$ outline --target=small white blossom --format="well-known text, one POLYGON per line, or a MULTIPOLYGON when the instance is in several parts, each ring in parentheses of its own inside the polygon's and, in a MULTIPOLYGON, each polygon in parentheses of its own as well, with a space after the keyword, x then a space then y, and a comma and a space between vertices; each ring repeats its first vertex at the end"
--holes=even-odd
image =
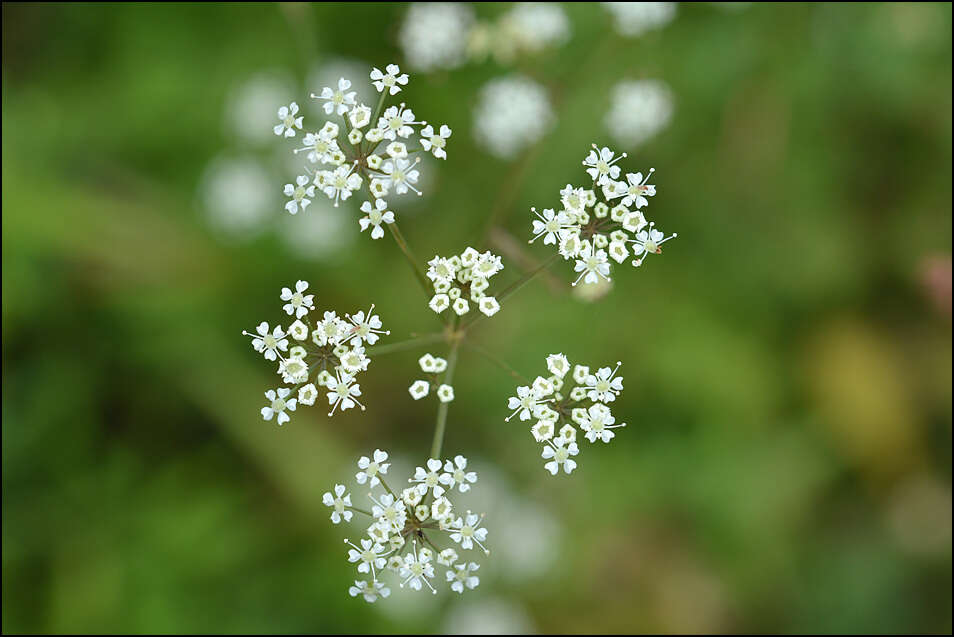
POLYGON ((661 254, 661 250, 660 246, 667 241, 678 236, 676 233, 666 237, 650 223, 649 228, 638 233, 634 241, 633 252, 637 257, 642 257, 633 261, 632 264, 635 268, 641 265, 647 254, 661 254))
POLYGON ((602 404, 594 404, 581 415, 581 427, 585 433, 585 437, 591 442, 596 442, 597 438, 607 444, 615 435, 612 429, 625 426, 625 422, 615 426, 615 420, 609 408, 602 404))
POLYGON ((289 137, 294 137, 296 133, 295 128, 301 130, 303 121, 303 117, 296 117, 299 109, 297 103, 293 102, 287 106, 283 106, 278 109, 278 118, 280 122, 278 125, 274 126, 273 131, 275 135, 289 137))
POLYGON ((324 177, 325 183, 322 190, 334 203, 335 208, 339 205, 339 200, 346 200, 351 197, 352 192, 360 188, 362 183, 362 177, 354 171, 355 165, 348 166, 339 166, 333 171, 324 171, 321 173, 324 177))
POLYGON ((359 220, 359 224, 362 232, 372 226, 372 230, 370 234, 372 239, 379 239, 384 236, 384 231, 381 224, 390 224, 394 222, 394 213, 387 209, 387 202, 383 199, 375 199, 374 206, 366 200, 359 209, 367 215, 359 220))
POLYGON ((429 303, 430 308, 437 313, 441 313, 449 307, 450 301, 447 294, 435 294, 429 303))
POLYGON ((610 267, 607 261, 607 256, 605 251, 601 249, 595 250, 590 243, 584 243, 583 247, 576 262, 575 271, 581 274, 572 285, 576 286, 582 278, 586 284, 593 284, 598 282, 601 278, 609 282, 610 267))
POLYGON ((370 74, 370 79, 378 92, 383 92, 387 90, 392 96, 401 91, 401 86, 407 85, 408 81, 408 76, 406 73, 402 74, 398 65, 394 64, 390 64, 386 66, 385 73, 382 73, 378 68, 374 68, 370 74))
POLYGON ((269 333, 269 323, 263 322, 256 327, 257 334, 253 334, 243 330, 243 335, 252 337, 252 345, 254 350, 262 354, 266 360, 273 361, 280 357, 279 352, 287 351, 288 347, 288 341, 284 332, 281 326, 276 325, 271 333, 269 333))
POLYGON ((505 159, 512 159, 521 151, 538 141, 551 127, 555 119, 546 89, 535 81, 521 75, 493 79, 480 90, 475 108, 473 131, 477 142, 495 156, 505 159))
POLYGON ((499 303, 495 297, 486 296, 488 297, 483 297, 479 300, 478 305, 479 310, 485 315, 489 317, 497 313, 500 309, 499 303))
POLYGON ((418 491, 424 496, 431 489, 435 497, 442 496, 445 490, 440 484, 440 472, 443 466, 440 460, 431 458, 427 462, 427 467, 426 471, 423 467, 416 467, 414 477, 408 480, 411 483, 416 483, 418 491))
POLYGON ((280 299, 288 302, 283 306, 283 310, 289 315, 294 315, 299 319, 303 317, 310 311, 314 309, 314 295, 304 293, 310 284, 306 281, 300 280, 295 283, 295 293, 285 286, 281 291, 280 299))
POLYGON ((471 590, 475 589, 479 584, 479 578, 472 574, 479 569, 479 565, 473 562, 468 563, 464 563, 455 566, 453 570, 446 571, 446 580, 451 583, 451 589, 458 593, 463 593, 465 587, 471 590))
POLYGON ((578 455, 578 445, 574 442, 567 442, 563 437, 557 437, 547 443, 542 452, 542 457, 550 461, 545 464, 545 469, 553 475, 557 474, 561 466, 566 474, 569 474, 576 468, 577 464, 571 457, 578 455))
POLYGON ((370 458, 366 456, 362 456, 358 461, 358 468, 361 470, 355 475, 356 481, 360 484, 364 484, 368 482, 371 488, 381 483, 378 474, 385 475, 391 464, 386 462, 388 458, 388 454, 380 449, 376 449, 370 458))
POLYGON ((406 579, 401 583, 401 587, 407 585, 412 589, 417 590, 421 590, 423 584, 427 585, 430 590, 436 595, 436 591, 430 582, 430 578, 434 578, 434 569, 430 559, 429 553, 424 553, 420 554, 417 549, 415 540, 413 551, 405 556, 403 566, 400 572, 400 576, 406 579))
POLYGON ((310 184, 310 178, 306 176, 298 176, 296 179, 297 186, 290 184, 285 184, 283 194, 291 199, 286 203, 285 208, 290 214, 296 214, 299 209, 304 210, 312 201, 308 198, 314 196, 314 185, 310 184))
POLYGON ((570 368, 569 362, 566 356, 561 353, 549 355, 546 360, 548 370, 553 374, 562 378, 569 372, 570 368))
POLYGON ((298 392, 298 402, 303 405, 310 406, 314 405, 318 395, 318 391, 316 387, 313 383, 308 383, 308 384, 300 388, 298 392))
POLYGON ((353 516, 353 512, 349 508, 352 507, 350 494, 346 494, 346 486, 338 484, 334 488, 334 493, 326 492, 323 496, 323 504, 333 509, 330 518, 334 524, 338 524, 343 520, 349 523, 353 516))
POLYGON ((390 595, 390 589, 380 582, 375 580, 369 585, 365 580, 355 580, 355 585, 349 588, 349 593, 351 597, 362 595, 367 602, 372 603, 376 601, 379 597, 386 598, 390 595))
POLYGON ((620 156, 616 157, 614 152, 607 147, 600 149, 594 144, 594 149, 590 151, 582 164, 587 167, 587 172, 598 186, 602 186, 619 177, 620 171, 620 167, 615 164, 628 155, 624 152, 620 156))
POLYGON ((381 171, 389 179, 389 188, 393 188, 397 194, 403 194, 407 193, 409 189, 420 195, 423 193, 414 186, 418 181, 420 173, 415 167, 419 162, 419 157, 412 161, 406 159, 398 158, 385 160, 382 165, 381 171))
POLYGON ((444 403, 448 403, 454 400, 454 390, 452 386, 447 384, 441 384, 436 391, 437 396, 440 402, 444 403))
POLYGON ((409 392, 414 400, 419 400, 428 395, 431 384, 424 380, 415 380, 409 388, 409 392))
POLYGON ((342 374, 340 371, 336 370, 336 376, 325 386, 330 390, 327 395, 329 404, 333 405, 331 412, 327 415, 332 416, 336 410, 340 407, 342 411, 352 408, 357 404, 362 411, 366 408, 356 398, 361 396, 360 385, 354 382, 354 377, 346 373, 342 374))
POLYGON ((450 128, 445 124, 440 127, 439 132, 435 132, 434 128, 430 124, 420 131, 420 143, 424 151, 431 152, 435 158, 446 159, 447 155, 445 149, 447 139, 451 136, 452 132, 450 128))
POLYGON ((379 334, 387 335, 391 332, 382 329, 383 323, 378 315, 373 314, 374 304, 372 304, 367 313, 360 311, 353 315, 347 315, 353 326, 352 331, 352 335, 360 340, 363 339, 367 344, 372 345, 376 343, 379 339, 379 334))
POLYGON ((476 483, 477 479, 477 472, 470 471, 466 471, 467 465, 467 459, 461 455, 456 455, 453 461, 446 460, 444 466, 444 473, 439 477, 442 484, 446 485, 449 490, 453 490, 456 485, 460 492, 464 493, 470 490, 470 485, 476 483))
POLYGON ((466 515, 458 518, 450 526, 450 536, 453 541, 458 543, 464 549, 472 549, 475 542, 485 553, 489 554, 489 550, 482 544, 486 542, 487 534, 487 529, 480 526, 483 517, 468 511, 466 515))
POLYGON ((642 144, 656 135, 668 126, 672 118, 674 108, 672 92, 666 84, 658 80, 645 79, 619 82, 611 91, 611 104, 603 122, 614 142, 626 148, 633 148, 642 144))
POLYGON ((360 547, 345 539, 345 543, 351 547, 348 553, 348 561, 352 563, 359 562, 356 570, 360 573, 371 573, 376 579, 376 571, 384 568, 386 564, 386 559, 380 555, 385 550, 382 545, 374 542, 370 539, 360 539, 360 547))
POLYGON ((291 392, 289 388, 279 388, 275 390, 269 390, 265 392, 265 396, 269 401, 267 406, 261 409, 261 413, 264 420, 268 421, 277 415, 276 421, 280 426, 291 420, 286 411, 295 411, 296 407, 296 398, 288 398, 291 392))
POLYGON ((336 90, 329 87, 324 87, 320 95, 311 94, 312 99, 326 100, 323 106, 325 113, 331 115, 333 114, 342 115, 348 112, 351 106, 355 106, 355 91, 347 91, 351 86, 351 82, 344 78, 340 78, 336 90))

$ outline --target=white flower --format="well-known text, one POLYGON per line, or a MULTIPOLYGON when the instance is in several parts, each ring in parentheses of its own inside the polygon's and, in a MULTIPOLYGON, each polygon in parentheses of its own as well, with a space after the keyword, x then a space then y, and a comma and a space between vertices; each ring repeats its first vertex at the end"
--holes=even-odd
POLYGON ((371 119, 372 113, 371 108, 363 104, 361 104, 353 107, 348 116, 354 130, 363 128, 369 124, 371 119))
POLYGON ((419 358, 419 364, 422 370, 427 373, 438 373, 444 369, 446 369, 446 360, 435 357, 429 353, 425 354, 419 358), (438 361, 442 361, 443 367, 439 363, 438 361))
POLYGON ((553 374, 562 378, 569 372, 570 368, 569 362, 566 356, 561 353, 549 355, 546 360, 548 370, 553 374))
POLYGON ((522 150, 536 142, 549 130, 555 120, 546 89, 531 79, 521 76, 511 76, 491 80, 480 91, 475 109, 473 130, 475 139, 493 155, 505 159, 512 159, 522 150))
POLYGON ((458 552, 452 548, 447 548, 440 552, 437 557, 437 562, 442 565, 451 567, 456 563, 459 558, 458 552))
POLYGON ((622 228, 628 232, 637 233, 643 229, 647 224, 646 220, 642 212, 635 210, 637 211, 628 212, 623 215, 621 223, 622 228))
POLYGON ((639 36, 650 30, 657 29, 669 23, 675 16, 677 3, 673 2, 602 2, 601 4, 614 16, 616 29, 623 35, 628 37, 639 36))
POLYGON ((441 313, 449 307, 450 303, 448 295, 443 293, 434 295, 429 303, 429 307, 436 313, 441 313))
POLYGON ((545 463, 545 469, 553 475, 557 474, 561 465, 566 473, 569 474, 576 468, 577 464, 571 457, 578 455, 578 445, 574 442, 567 442, 563 437, 557 437, 547 443, 542 452, 542 457, 550 462, 545 463))
POLYGON ((612 241, 609 245, 608 250, 609 257, 613 259, 618 263, 622 263, 629 256, 629 251, 624 241, 612 241))
POLYGON ((348 561, 351 563, 360 562, 357 567, 358 573, 371 573, 376 579, 376 570, 382 569, 386 564, 386 559, 380 555, 385 549, 381 544, 376 543, 369 539, 360 539, 361 547, 358 546, 345 539, 345 543, 351 547, 348 553, 348 561))
POLYGON ((356 397, 361 396, 360 385, 354 382, 354 377, 346 373, 342 374, 339 370, 335 369, 336 377, 329 381, 326 387, 331 390, 327 394, 329 404, 333 405, 331 412, 327 415, 332 416, 338 407, 343 411, 353 407, 357 404, 363 412, 365 408, 361 403, 357 401, 356 397))
POLYGON ((341 354, 339 358, 341 369, 349 374, 356 374, 362 371, 366 371, 371 360, 366 356, 364 346, 358 340, 348 351, 341 354))
POLYGON ((458 268, 451 259, 435 256, 432 260, 428 262, 428 269, 426 273, 427 277, 435 283, 448 283, 454 282, 458 268))
POLYGON ((554 425, 552 421, 544 420, 540 420, 531 428, 531 432, 537 442, 543 442, 550 439, 554 436, 554 425))
POLYGON ((649 204, 647 197, 655 196, 656 192, 655 186, 647 183, 655 170, 651 167, 644 180, 642 172, 632 173, 627 173, 626 178, 628 183, 624 198, 621 203, 628 207, 634 205, 638 209, 649 204))
POLYGON ((401 86, 407 85, 408 81, 408 74, 401 74, 399 66, 395 64, 390 64, 385 68, 386 72, 382 73, 378 68, 373 68, 370 74, 370 79, 378 92, 389 91, 390 95, 394 95, 401 91, 401 86))
POLYGON ((261 413, 264 420, 269 421, 277 414, 277 424, 282 425, 291 419, 285 411, 295 411, 296 407, 296 398, 288 398, 291 392, 289 388, 279 388, 275 390, 269 390, 265 392, 265 396, 268 400, 269 404, 261 409, 261 413))
POLYGON ((602 402, 613 402, 623 388, 622 381, 622 377, 617 377, 616 374, 622 362, 617 362, 616 368, 611 370, 609 367, 604 367, 597 370, 596 374, 591 374, 586 377, 585 384, 588 390, 588 396, 590 400, 602 402))
POLYGON ((243 335, 249 336, 253 337, 252 342, 253 349, 262 354, 266 360, 273 361, 280 357, 279 351, 287 351, 288 347, 288 341, 284 332, 281 326, 276 325, 271 333, 269 333, 269 323, 263 322, 256 327, 257 334, 253 334, 243 330, 243 335))
POLYGON ((285 209, 291 214, 296 214, 299 209, 304 210, 312 202, 308 197, 314 197, 314 186, 310 184, 310 178, 306 176, 298 176, 296 179, 297 187, 292 184, 286 184, 283 191, 284 195, 291 198, 285 205, 285 209))
POLYGON ((607 444, 615 435, 612 429, 625 426, 625 422, 615 426, 615 420, 608 406, 598 403, 589 407, 584 414, 581 415, 581 427, 585 433, 585 437, 591 442, 595 442, 598 438, 607 444))
POLYGON ((339 200, 347 200, 351 195, 353 191, 361 187, 362 180, 361 176, 354 171, 355 165, 348 166, 339 166, 333 171, 324 171, 325 183, 323 190, 328 197, 333 200, 336 207, 339 205, 339 200))
POLYGON ((457 485, 460 492, 464 493, 470 490, 470 485, 476 483, 477 479, 477 472, 470 471, 466 471, 467 463, 467 459, 461 455, 456 455, 453 461, 446 460, 444 466, 444 473, 440 476, 440 480, 450 491, 457 485))
POLYGON ((351 82, 343 77, 338 80, 338 87, 336 91, 330 87, 324 87, 320 95, 311 94, 312 99, 326 100, 323 108, 326 114, 333 114, 342 115, 348 112, 349 108, 355 104, 355 91, 347 92, 351 86, 351 82))
POLYGON ((314 405, 318 395, 318 391, 316 387, 313 383, 308 383, 308 384, 300 388, 298 392, 298 403, 308 406, 314 405))
POLYGON ((370 458, 366 456, 362 456, 358 461, 358 468, 362 470, 356 474, 356 481, 360 484, 364 484, 369 481, 369 487, 373 487, 380 483, 379 473, 383 475, 387 473, 390 463, 385 462, 388 458, 388 454, 380 449, 376 449, 370 458))
POLYGON ((333 155, 340 151, 336 140, 331 136, 322 132, 316 133, 307 133, 304 138, 302 148, 295 149, 295 153, 307 151, 307 158, 310 163, 331 163, 333 155))
POLYGON ((587 166, 587 172, 598 186, 602 186, 619 177, 620 171, 620 166, 614 165, 628 154, 624 153, 617 157, 614 152, 607 147, 598 149, 594 143, 593 148, 584 160, 582 165, 587 166))
POLYGON ((339 524, 342 519, 349 523, 353 516, 353 512, 349 509, 352 505, 350 495, 346 493, 346 489, 344 485, 336 484, 334 488, 334 494, 327 492, 323 495, 323 504, 333 509, 330 519, 335 524, 339 524))
POLYGON ((383 494, 380 499, 376 501, 372 498, 370 498, 374 504, 372 508, 372 516, 378 521, 378 525, 384 528, 396 532, 400 532, 404 527, 407 517, 407 510, 404 502, 400 500, 396 500, 391 494, 383 494))
POLYGON ((517 3, 502 19, 502 26, 504 34, 514 38, 516 46, 530 53, 536 53, 549 46, 561 44, 569 37, 569 21, 563 9, 557 3, 526 2, 517 3))
POLYGON ((388 177, 389 183, 389 188, 394 188, 397 194, 404 194, 410 189, 419 195, 423 194, 414 186, 418 181, 420 172, 415 168, 420 158, 416 158, 413 162, 407 159, 398 158, 385 160, 382 165, 382 173, 388 177))
POLYGON ((298 384, 307 381, 309 369, 305 361, 299 358, 290 357, 280 362, 279 369, 279 374, 281 374, 285 383, 290 384, 298 384))
POLYGON ((480 526, 483 517, 468 511, 466 515, 462 517, 458 517, 449 527, 451 531, 450 536, 453 541, 458 543, 464 549, 472 549, 475 542, 486 554, 490 554, 482 542, 486 542, 487 533, 487 529, 480 526))
POLYGON ((473 21, 473 10, 465 3, 435 2, 411 3, 399 33, 398 41, 409 64, 412 68, 424 71, 455 68, 463 62, 470 31, 473 21))
POLYGON ((363 340, 370 345, 375 344, 379 339, 379 334, 390 335, 389 331, 381 329, 384 325, 378 315, 373 314, 374 304, 372 304, 369 309, 366 316, 365 311, 360 311, 353 315, 348 315, 348 319, 353 323, 352 335, 363 340))
POLYGON ((308 326, 299 319, 298 319, 289 326, 288 335, 298 341, 303 341, 307 340, 309 333, 308 326))
POLYGON ((377 129, 381 131, 383 138, 394 141, 398 135, 403 138, 409 138, 414 132, 413 125, 419 125, 425 123, 416 121, 412 110, 408 108, 407 109, 403 103, 398 106, 391 106, 386 109, 383 114, 378 120, 377 129))
POLYGON ((319 346, 324 346, 329 344, 337 345, 344 336, 349 326, 345 321, 338 317, 336 313, 332 311, 326 311, 323 316, 323 319, 316 323, 316 329, 312 331, 312 341, 319 346))
POLYGON ((607 261, 607 256, 604 250, 594 250, 590 242, 585 242, 580 252, 579 257, 576 261, 575 271, 581 273, 573 284, 575 286, 583 279, 586 284, 592 284, 598 282, 601 276, 604 280, 609 280, 610 267, 607 261))
POLYGON ((304 293, 307 289, 309 285, 308 281, 298 280, 295 285, 295 293, 285 286, 281 291, 280 299, 288 302, 283 306, 283 310, 289 315, 294 315, 299 319, 305 316, 309 311, 314 309, 314 295, 304 293))
POLYGON ((421 495, 425 495, 429 490, 433 490, 434 497, 442 496, 445 490, 440 484, 440 473, 442 464, 440 460, 431 458, 427 462, 427 471, 422 467, 416 467, 414 478, 407 480, 411 483, 417 483, 417 488, 421 495))
POLYGON ((522 421, 530 420, 531 416, 538 411, 538 407, 542 404, 549 401, 543 399, 542 395, 528 386, 521 386, 517 388, 517 395, 508 399, 508 409, 514 410, 512 414, 505 419, 508 423, 515 415, 519 414, 519 419, 522 421))
POLYGON ((542 236, 544 237, 543 244, 545 245, 556 244, 561 232, 572 226, 566 213, 562 211, 557 213, 552 209, 544 209, 542 214, 538 212, 535 207, 530 209, 539 219, 532 219, 532 232, 534 236, 529 242, 531 243, 542 236))
POLYGON ((453 511, 451 502, 444 496, 440 496, 433 501, 430 511, 430 516, 436 520, 441 521, 448 519, 452 515, 453 511))
POLYGON ((466 299, 462 298, 458 298, 453 302, 452 307, 455 313, 459 315, 465 315, 469 310, 469 303, 466 299))
POLYGON ((458 593, 463 593, 465 586, 472 590, 478 586, 480 581, 478 577, 471 574, 479 569, 479 565, 473 562, 468 563, 464 563, 455 566, 453 570, 446 571, 446 580, 451 583, 451 589, 458 593))
POLYGON ((418 553, 415 540, 413 550, 414 551, 405 556, 403 565, 400 572, 400 576, 406 578, 401 584, 401 587, 408 585, 415 590, 421 590, 422 584, 426 584, 435 595, 436 591, 431 584, 429 580, 434 577, 434 569, 430 559, 430 554, 422 551, 420 555, 418 553))
POLYGON ((285 137, 292 137, 296 134, 295 129, 302 129, 303 117, 295 117, 299 109, 297 103, 293 102, 288 106, 283 106, 278 109, 278 118, 280 123, 273 128, 274 134, 280 136, 284 134, 285 137))
POLYGON ((621 82, 614 87, 611 94, 611 104, 604 121, 606 128, 615 142, 623 147, 630 148, 636 147, 656 135, 668 125, 671 120, 673 112, 673 94, 666 84, 658 80, 645 79, 641 80, 621 82))
POLYGON ((359 224, 362 232, 369 227, 373 227, 370 234, 372 239, 378 239, 384 236, 384 231, 380 224, 390 224, 394 222, 394 213, 387 209, 387 202, 383 199, 378 198, 375 202, 373 206, 369 201, 365 201, 359 209, 367 215, 359 220, 359 224))
POLYGON ((650 223, 648 230, 645 230, 638 233, 634 242, 633 253, 638 257, 642 257, 632 261, 632 266, 639 267, 647 254, 661 254, 661 244, 679 235, 675 233, 666 238, 663 233, 654 228, 654 224, 650 223))
POLYGON ((500 308, 499 302, 497 301, 495 297, 486 296, 479 299, 478 306, 479 310, 488 317, 492 316, 498 312, 500 308))
POLYGON ((432 153, 435 158, 446 159, 447 155, 445 150, 446 144, 446 140, 451 136, 452 132, 450 128, 446 125, 441 126, 437 134, 431 125, 427 125, 420 133, 420 143, 422 148, 426 151, 432 153))
POLYGON ((489 279, 504 268, 501 257, 493 254, 488 251, 480 255, 472 269, 472 273, 475 278, 482 278, 489 279))
POLYGON ((414 400, 418 400, 426 396, 430 390, 430 383, 424 380, 415 380, 409 388, 409 392, 414 400))
POLYGON ((355 597, 361 594, 367 602, 372 603, 376 601, 378 597, 387 598, 390 594, 390 589, 380 582, 376 580, 372 581, 371 586, 365 580, 355 580, 355 585, 349 588, 349 592, 350 596, 355 597))
POLYGON ((454 390, 452 386, 447 384, 441 384, 436 391, 437 396, 440 402, 444 403, 448 403, 454 400, 454 390))

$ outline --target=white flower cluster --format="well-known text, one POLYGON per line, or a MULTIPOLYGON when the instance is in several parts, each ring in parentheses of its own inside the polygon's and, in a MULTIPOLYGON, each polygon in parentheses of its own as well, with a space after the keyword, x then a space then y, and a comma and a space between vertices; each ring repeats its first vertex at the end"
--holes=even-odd
POLYGON ((495 297, 486 295, 490 279, 504 268, 500 257, 489 252, 480 253, 472 247, 468 247, 459 255, 455 255, 448 258, 437 256, 428 262, 427 277, 432 281, 435 293, 429 304, 431 309, 439 315, 450 307, 459 317, 467 314, 471 308, 471 301, 476 303, 479 310, 488 317, 494 315, 501 308, 495 297))
POLYGON ((531 210, 537 218, 532 220, 532 242, 542 237, 545 245, 555 245, 563 259, 575 261, 575 271, 580 273, 573 285, 577 285, 582 279, 587 285, 610 279, 610 258, 621 264, 632 253, 636 258, 631 262, 634 267, 640 266, 647 254, 661 254, 661 244, 678 235, 664 236, 651 222, 647 222, 641 209, 648 205, 648 198, 656 195, 655 186, 647 183, 655 169, 650 169, 645 177, 640 173, 626 173, 625 180, 620 180, 621 170, 617 163, 626 153, 618 156, 607 147, 599 149, 595 144, 583 163, 593 182, 591 190, 569 184, 560 191, 562 208, 558 213, 553 209, 531 210), (598 200, 597 192, 602 194, 602 201, 598 200))
POLYGON ((663 27, 675 18, 677 3, 673 2, 602 2, 601 4, 615 17, 615 26, 618 32, 627 37, 634 37, 639 36, 649 31, 663 27))
POLYGON ((549 355, 546 360, 550 376, 546 377, 538 376, 531 385, 518 387, 515 396, 509 398, 508 407, 513 412, 506 418, 508 422, 517 415, 521 421, 537 420, 530 430, 535 440, 544 443, 542 457, 546 460, 545 469, 555 476, 561 467, 568 475, 578 466, 574 458, 579 452, 576 425, 582 429, 587 440, 594 444, 598 439, 607 444, 615 435, 613 429, 626 426, 624 422, 617 424, 609 406, 623 390, 622 377, 616 375, 622 363, 618 362, 615 368, 601 367, 592 374, 589 367, 578 365, 572 367, 572 374, 566 378, 572 366, 562 353, 549 355))
POLYGON ((422 371, 429 375, 429 380, 415 380, 409 388, 409 392, 414 400, 419 400, 428 395, 432 387, 436 387, 436 394, 440 402, 447 403, 454 400, 454 390, 452 386, 438 381, 438 375, 444 372, 447 368, 447 361, 443 358, 426 353, 419 360, 419 364, 422 371))
POLYGON ((519 75, 492 79, 480 91, 474 113, 474 135, 476 141, 494 156, 505 159, 512 159, 521 151, 538 141, 553 125, 555 118, 546 89, 532 79, 519 75))
POLYGON ((361 594, 368 603, 390 595, 390 589, 379 578, 386 572, 396 573, 400 579, 399 585, 419 591, 425 588, 436 594, 434 583, 435 565, 446 567, 445 576, 451 590, 457 593, 476 588, 480 580, 475 574, 479 567, 477 563, 460 557, 457 550, 474 550, 477 546, 486 554, 487 529, 481 525, 484 517, 468 511, 459 513, 449 498, 455 489, 465 494, 477 480, 477 473, 467 470, 467 459, 459 454, 452 460, 429 459, 424 467, 417 467, 408 487, 396 493, 384 480, 390 466, 387 453, 378 448, 370 457, 362 456, 358 462, 357 484, 368 485, 369 510, 355 507, 345 486, 339 484, 323 495, 323 503, 332 509, 331 519, 334 524, 351 521, 356 513, 369 517, 366 535, 356 544, 349 541, 348 561, 357 564, 357 573, 370 575, 371 581, 357 579, 348 592, 353 598, 361 594), (444 536, 454 543, 443 550, 437 545, 444 536))
POLYGON ((491 56, 501 63, 510 63, 519 55, 537 53, 549 47, 561 45, 569 38, 570 22, 562 8, 556 3, 517 3, 494 21, 476 21, 472 7, 466 3, 411 3, 399 32, 398 41, 410 66, 421 71, 457 68, 469 57, 478 60, 491 56))
POLYGON ((615 141, 622 146, 631 148, 641 144, 655 135, 667 126, 671 120, 673 109, 672 93, 666 84, 657 80, 620 81, 612 90, 611 105, 605 119, 606 128, 615 141))
POLYGON ((364 411, 364 407, 359 401, 361 390, 356 378, 359 373, 367 370, 370 360, 365 351, 365 344, 372 345, 378 341, 380 334, 389 334, 382 326, 382 321, 374 313, 374 304, 367 312, 361 311, 341 318, 333 311, 325 311, 321 319, 312 321, 308 314, 316 309, 314 295, 307 293, 309 282, 298 280, 294 289, 282 288, 280 299, 285 302, 283 310, 295 320, 286 328, 278 324, 271 328, 267 322, 259 323, 254 334, 243 330, 243 335, 251 337, 253 349, 262 354, 266 360, 279 362, 278 372, 286 386, 264 392, 269 403, 260 410, 264 420, 276 419, 279 426, 290 420, 289 412, 295 411, 298 405, 314 406, 319 394, 319 386, 327 389, 327 400, 332 407, 329 417, 339 408, 343 411, 358 405, 364 411))
MULTIPOLYGON (((372 83, 381 96, 376 108, 358 102, 350 80, 341 77, 335 87, 325 87, 311 98, 321 101, 324 112, 331 117, 316 131, 305 132, 302 146, 294 151, 306 153, 306 173, 284 187, 284 193, 288 200, 285 207, 290 214, 306 209, 317 190, 325 194, 335 205, 367 187, 368 199, 360 206, 365 215, 359 221, 362 231, 371 228, 372 240, 384 235, 383 226, 394 222, 394 213, 389 209, 386 197, 414 192, 422 195, 418 187, 420 154, 429 153, 439 159, 446 159, 446 144, 453 131, 446 125, 435 127, 417 119, 413 111, 403 103, 387 106, 387 98, 400 92, 410 79, 396 64, 389 64, 384 71, 374 68, 369 75, 372 83)), ((293 103, 278 110, 279 124, 274 127, 275 134, 293 137, 302 130, 303 118, 297 116, 298 105, 293 103)))

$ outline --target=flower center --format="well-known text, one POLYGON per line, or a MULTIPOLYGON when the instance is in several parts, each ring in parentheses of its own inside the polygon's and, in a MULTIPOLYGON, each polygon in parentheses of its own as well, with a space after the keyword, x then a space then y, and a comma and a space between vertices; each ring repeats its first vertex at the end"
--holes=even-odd
POLYGON ((555 458, 558 463, 563 463, 568 459, 569 455, 568 451, 563 448, 559 448, 555 454, 555 458))
POLYGON ((287 128, 291 128, 293 127, 295 123, 295 119, 293 115, 287 115, 283 122, 284 124, 287 128))
POLYGON ((263 339, 266 348, 271 349, 275 349, 277 346, 277 339, 273 335, 269 334, 264 336, 263 339))
POLYGON ((658 244, 653 240, 649 240, 644 243, 644 246, 647 252, 656 253, 659 251, 658 244))
POLYGON ((284 411, 286 403, 282 398, 277 398, 271 402, 271 406, 272 410, 276 412, 280 412, 284 411))
POLYGON ((344 397, 349 394, 349 388, 346 384, 342 383, 338 383, 336 388, 336 392, 339 396, 344 397))
POLYGON ((402 118, 396 116, 389 119, 388 123, 390 130, 396 131, 401 128, 404 122, 402 118))
POLYGON ((603 393, 608 392, 610 388, 610 383, 606 380, 599 380, 596 384, 596 391, 603 393))

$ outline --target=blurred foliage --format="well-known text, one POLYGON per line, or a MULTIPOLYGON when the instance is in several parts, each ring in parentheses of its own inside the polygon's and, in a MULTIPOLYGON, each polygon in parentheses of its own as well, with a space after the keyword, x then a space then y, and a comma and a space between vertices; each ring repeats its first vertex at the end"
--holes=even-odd
MULTIPOLYGON (((951 6, 919 4, 758 4, 731 13, 708 4, 684 5, 668 27, 633 41, 613 35, 608 14, 591 4, 565 4, 574 32, 568 44, 517 65, 553 90, 560 121, 548 136, 514 165, 486 158, 469 135, 473 98, 484 81, 512 70, 487 62, 413 79, 405 99, 430 120, 449 123, 455 131, 448 162, 429 166, 431 194, 401 220, 406 236, 421 256, 459 250, 480 238, 499 191, 514 188, 501 225, 523 243, 529 205, 552 206, 562 185, 582 180, 580 161, 591 142, 607 143, 602 125, 611 86, 622 77, 659 77, 671 84, 677 105, 672 125, 627 159, 632 168, 657 167, 652 215, 680 238, 638 272, 619 267, 610 295, 588 305, 558 286, 530 285, 479 333, 480 342, 529 375, 552 350, 592 362, 623 360, 627 389, 616 410, 631 425, 611 445, 586 454, 572 479, 550 479, 524 429, 502 422, 513 380, 477 356, 462 359, 445 450, 466 453, 500 490, 546 511, 562 531, 543 569, 520 577, 504 577, 490 556, 481 587, 468 599, 367 605, 345 594, 352 573, 340 544, 344 531, 328 523, 320 493, 353 473, 356 456, 381 446, 420 463, 432 432, 434 404, 411 402, 405 392, 418 352, 380 356, 362 382, 370 409, 327 420, 320 409, 305 410, 282 429, 257 417, 271 370, 248 347, 241 329, 281 318, 277 289, 300 277, 312 280, 320 306, 351 312, 374 300, 396 340, 435 325, 395 245, 361 236, 313 260, 291 252, 275 230, 238 242, 210 230, 197 194, 204 169, 224 149, 246 150, 223 123, 235 85, 266 69, 287 73, 304 103, 312 67, 340 56, 378 65, 401 59, 393 41, 405 8, 396 4, 236 5, 27 5, 3 3, 2 273, 3 337, 3 631, 10 632, 369 632, 454 630, 458 603, 506 604, 527 629, 546 631, 951 632, 951 6), (925 277, 926 260, 941 258, 941 291, 925 277)), ((495 547, 519 541, 502 530, 506 520, 489 521, 495 547)), ((276 173, 276 193, 291 173, 285 162, 276 173)), ((482 3, 476 11, 489 17, 506 7, 482 3)), ((563 263, 552 268, 557 281, 571 276, 563 263)), ((288 150, 275 138, 263 156, 288 150)))

